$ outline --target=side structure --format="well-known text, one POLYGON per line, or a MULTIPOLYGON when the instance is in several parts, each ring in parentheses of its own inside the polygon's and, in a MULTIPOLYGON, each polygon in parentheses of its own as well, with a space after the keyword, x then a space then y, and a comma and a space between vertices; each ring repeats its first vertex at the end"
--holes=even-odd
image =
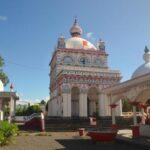
MULTIPOLYGON (((91 42, 90 42, 85 39, 81 38, 82 32, 82 28, 78 24, 76 18, 74 23, 70 30, 71 38, 66 39, 62 36, 58 38, 57 46, 53 54, 52 58, 50 62, 50 95, 51 99, 49 100, 48 107, 49 107, 48 116, 73 117, 86 117, 91 116, 96 114, 100 116, 106 116, 110 115, 110 109, 109 105, 110 103, 110 99, 108 99, 108 96, 102 93, 102 89, 110 86, 119 82, 121 78, 120 74, 118 70, 112 70, 108 68, 107 60, 108 54, 106 53, 104 41, 100 40, 95 47, 91 42)), ((119 110, 117 115, 121 115, 120 111, 121 107, 118 107, 119 110)), ((119 102, 117 103, 121 106, 119 102)))

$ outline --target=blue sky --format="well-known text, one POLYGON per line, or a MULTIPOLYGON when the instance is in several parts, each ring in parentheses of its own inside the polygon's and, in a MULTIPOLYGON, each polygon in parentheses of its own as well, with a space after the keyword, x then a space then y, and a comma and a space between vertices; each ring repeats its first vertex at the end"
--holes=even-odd
MULTIPOLYGON (((86 38, 87 33, 91 33, 90 40, 95 43, 100 37, 106 42, 106 46, 109 57, 108 59, 110 68, 114 69, 118 69, 121 71, 124 81, 130 78, 133 72, 139 65, 143 63, 142 56, 145 45, 150 46, 150 1, 148 0, 0 0, 0 54, 5 60, 5 70, 16 89, 23 99, 28 99, 32 100, 44 98, 49 95, 49 64, 54 47, 60 34, 63 34, 66 38, 70 38, 69 30, 73 22, 74 16, 77 16, 80 24, 84 31, 83 37, 86 38)), ((6 88, 8 91, 8 86, 6 88)))

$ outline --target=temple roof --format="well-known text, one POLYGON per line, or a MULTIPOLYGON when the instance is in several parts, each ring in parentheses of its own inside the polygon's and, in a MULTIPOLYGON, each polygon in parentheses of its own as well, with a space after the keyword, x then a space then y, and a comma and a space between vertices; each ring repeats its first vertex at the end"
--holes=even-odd
POLYGON ((90 42, 85 39, 84 39, 80 37, 72 37, 68 39, 67 39, 65 43, 66 47, 66 48, 73 49, 90 49, 97 50, 97 48, 90 42))
POLYGON ((143 56, 143 58, 145 62, 145 63, 137 68, 134 72, 132 76, 132 78, 135 78, 145 74, 150 73, 150 51, 146 46, 145 48, 145 52, 143 56))

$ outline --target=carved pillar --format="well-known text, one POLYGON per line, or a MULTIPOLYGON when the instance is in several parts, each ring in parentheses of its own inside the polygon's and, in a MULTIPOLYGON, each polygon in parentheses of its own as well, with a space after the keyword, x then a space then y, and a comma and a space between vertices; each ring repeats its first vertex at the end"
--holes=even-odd
POLYGON ((82 117, 87 117, 87 90, 85 89, 80 89, 80 93, 79 102, 79 116, 82 117))

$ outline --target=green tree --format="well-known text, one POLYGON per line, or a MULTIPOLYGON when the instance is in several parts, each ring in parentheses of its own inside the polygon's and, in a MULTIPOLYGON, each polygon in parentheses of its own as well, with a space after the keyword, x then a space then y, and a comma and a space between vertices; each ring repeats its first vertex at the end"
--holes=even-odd
POLYGON ((41 109, 39 105, 31 105, 33 106, 29 106, 26 111, 27 115, 30 115, 34 113, 38 113, 41 112, 41 109))
POLYGON ((9 80, 7 75, 6 74, 5 72, 4 74, 3 67, 5 65, 4 60, 0 55, 0 78, 4 84, 5 85, 9 83, 9 80))
POLYGON ((41 100, 40 104, 46 105, 45 104, 47 103, 43 100, 41 100))
POLYGON ((122 111, 124 112, 128 112, 132 111, 132 106, 129 102, 128 99, 124 99, 123 101, 122 99, 122 111))

